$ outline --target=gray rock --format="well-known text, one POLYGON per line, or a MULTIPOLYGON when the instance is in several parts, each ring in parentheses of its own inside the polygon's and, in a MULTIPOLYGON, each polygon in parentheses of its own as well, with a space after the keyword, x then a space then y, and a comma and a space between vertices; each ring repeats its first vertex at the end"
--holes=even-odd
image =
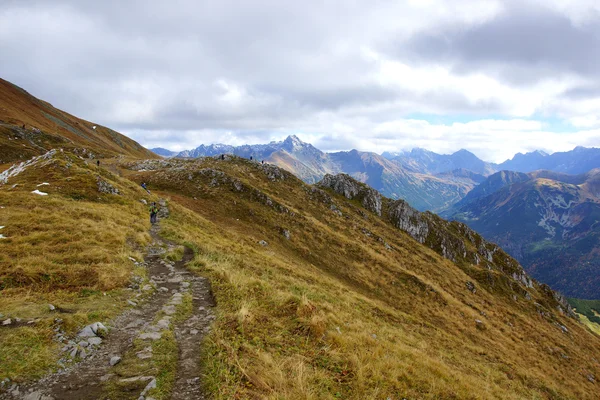
POLYGON ((120 380, 120 382, 127 383, 131 383, 143 381, 150 381, 154 379, 154 377, 152 376, 136 376, 138 377, 125 378, 120 380))
POLYGON ((2 323, 3 326, 6 326, 12 324, 12 320, 9 318, 5 320, 2 323))
POLYGON ((137 303, 131 300, 127 300, 127 303, 134 307, 137 306, 137 303))
POLYGON ((146 386, 142 392, 141 391, 140 397, 142 397, 149 391, 157 387, 157 384, 156 379, 152 379, 146 386))
POLYGON ((48 307, 50 311, 55 311, 56 309, 56 307, 54 305, 50 304, 49 303, 48 307))
POLYGON ((476 288, 473 282, 469 281, 467 281, 466 284, 467 289, 473 293, 475 294, 476 292, 476 288))
POLYGON ((421 243, 424 243, 429 233, 429 225, 427 221, 420 212, 413 208, 404 200, 398 200, 391 203, 388 212, 392 224, 398 228, 407 232, 408 234, 421 243))
POLYGON ((157 327, 164 330, 165 329, 169 329, 170 322, 169 321, 165 319, 161 319, 156 325, 157 325, 157 327))
POLYGON ((100 345, 102 343, 102 339, 99 337, 92 337, 88 339, 88 343, 91 345, 96 346, 100 345))
POLYGON ((290 231, 286 229, 282 229, 282 235, 288 240, 290 240, 291 239, 291 235, 290 231))
POLYGON ((164 305, 162 309, 163 312, 168 315, 172 315, 176 313, 176 311, 175 306, 171 305, 164 305))
POLYGON ((119 195, 119 190, 109 183, 105 181, 99 176, 97 178, 97 187, 99 192, 108 194, 119 195))
POLYGON ((78 347, 79 346, 83 348, 89 347, 90 343, 86 341, 81 341, 78 343, 78 347))
POLYGON ((140 335, 139 338, 142 340, 159 340, 162 336, 163 335, 159 332, 148 332, 140 335))
POLYGON ((112 356, 109 362, 111 366, 114 366, 121 362, 121 357, 119 356, 112 356))
POLYGON ((261 246, 268 246, 268 243, 266 241, 262 240, 258 242, 261 246))

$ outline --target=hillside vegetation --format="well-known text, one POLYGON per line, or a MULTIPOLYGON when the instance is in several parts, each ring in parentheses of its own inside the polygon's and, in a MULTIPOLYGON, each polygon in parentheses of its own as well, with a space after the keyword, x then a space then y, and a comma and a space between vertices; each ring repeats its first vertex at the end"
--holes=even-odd
POLYGON ((477 266, 460 257, 455 264, 422 244, 363 206, 363 199, 348 200, 342 196, 307 185, 280 169, 235 158, 222 160, 132 162, 126 165, 135 181, 146 181, 170 198, 174 214, 164 222, 164 235, 195 247, 197 254, 190 268, 211 278, 218 305, 218 318, 208 339, 204 359, 207 389, 216 398, 565 398, 597 398, 595 378, 599 371, 599 338, 560 309, 555 296, 547 287, 507 275, 521 269, 498 249, 492 259, 507 260, 505 266, 483 261, 477 266))
POLYGON ((55 367, 60 354, 59 343, 54 341, 55 328, 60 325, 71 336, 85 324, 113 317, 123 309, 128 296, 125 290, 134 275, 144 276, 144 271, 136 270, 132 259, 141 260, 143 247, 149 240, 146 207, 138 200, 151 197, 136 185, 90 163, 74 153, 53 150, 0 174, 0 279, 0 307, 1 319, 10 318, 13 323, 0 328, 0 380, 6 378, 18 381, 38 376, 55 367))
MULTIPOLYGON (((193 274, 209 277, 216 302, 216 317, 203 344, 199 376, 209 399, 597 399, 600 370, 600 337, 577 319, 563 297, 529 278, 514 259, 462 223, 446 221, 431 213, 420 213, 401 200, 393 201, 347 175, 327 176, 317 185, 308 185, 278 167, 238 158, 185 160, 139 159, 147 154, 139 144, 58 111, 3 80, 0 89, 10 97, 0 97, 0 164, 0 272, 0 393, 7 381, 20 385, 77 361, 80 356, 66 357, 60 347, 86 325, 98 321, 110 323, 127 308, 141 312, 127 300, 137 299, 149 269, 138 262, 148 255, 158 235, 194 251, 174 246, 164 259, 181 260, 193 274), (169 212, 150 232, 146 203, 164 198, 169 212), (148 182, 152 195, 141 188, 140 182, 148 182)), ((140 382, 121 380, 141 374, 157 376, 154 398, 169 398, 178 373, 180 345, 176 328, 170 328, 152 345, 153 361, 138 362, 137 352, 147 349, 139 337, 134 335, 120 365, 111 368, 108 380, 86 382, 103 398, 138 399, 140 382)), ((175 322, 193 314, 194 296, 167 292, 153 298, 180 297, 180 309, 169 299, 175 322)), ((143 315, 158 325, 165 311, 143 315)), ((170 264, 154 263, 162 273, 170 264)), ((101 346, 111 343, 111 331, 101 346)), ((173 287, 188 283, 175 279, 173 287)))

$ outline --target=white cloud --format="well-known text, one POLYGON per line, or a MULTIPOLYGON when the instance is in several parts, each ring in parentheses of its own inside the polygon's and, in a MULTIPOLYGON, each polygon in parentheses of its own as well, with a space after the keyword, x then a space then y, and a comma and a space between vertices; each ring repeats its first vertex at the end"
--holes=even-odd
POLYGON ((443 0, 308 2, 276 2, 259 0, 248 3, 230 0, 181 0, 168 4, 141 0, 93 2, 32 0, 7 2, 0 10, 0 74, 65 111, 127 133, 145 145, 182 149, 216 141, 234 144, 267 142, 294 133, 326 150, 347 150, 352 147, 375 151, 407 149, 416 145, 440 152, 454 151, 464 147, 489 160, 501 161, 517 152, 540 148, 551 151, 566 150, 577 145, 598 145, 600 98, 597 47, 600 5, 596 0, 443 0), (554 132, 545 119, 566 121, 579 131, 570 133, 554 132), (550 41, 568 37, 558 53, 550 41), (585 97, 566 94, 582 87, 585 97), (557 30, 550 39, 538 33, 557 30), (479 29, 488 36, 468 36, 479 29), (434 39, 413 44, 414 39, 434 39), (427 120, 413 117, 428 114, 427 120), (514 26, 524 30, 514 34, 514 26), (483 57, 480 49, 489 49, 483 57))

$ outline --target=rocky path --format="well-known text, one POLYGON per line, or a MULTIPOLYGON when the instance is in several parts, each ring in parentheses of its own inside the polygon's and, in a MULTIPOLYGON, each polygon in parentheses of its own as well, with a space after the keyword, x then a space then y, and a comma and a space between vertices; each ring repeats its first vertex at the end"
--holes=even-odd
POLYGON ((203 399, 199 364, 201 341, 210 328, 210 324, 214 317, 212 309, 215 305, 209 283, 206 279, 189 273, 184 265, 193 258, 193 252, 186 247, 182 261, 170 262, 160 257, 175 246, 158 237, 158 223, 151 230, 153 241, 142 264, 147 268, 149 283, 135 289, 139 292, 130 303, 131 307, 109 324, 106 336, 102 334, 103 324, 93 324, 85 328, 63 348, 65 356, 83 360, 74 365, 47 376, 31 385, 24 387, 11 387, 0 399, 44 400, 77 399, 153 399, 145 395, 158 384, 156 377, 147 375, 130 377, 119 374, 118 366, 121 361, 133 364, 152 361, 152 343, 174 333, 178 350, 175 380, 171 394, 171 399, 203 399), (175 321, 184 297, 191 300, 191 309, 182 321, 175 321), (132 355, 133 349, 141 343, 145 348, 132 355))

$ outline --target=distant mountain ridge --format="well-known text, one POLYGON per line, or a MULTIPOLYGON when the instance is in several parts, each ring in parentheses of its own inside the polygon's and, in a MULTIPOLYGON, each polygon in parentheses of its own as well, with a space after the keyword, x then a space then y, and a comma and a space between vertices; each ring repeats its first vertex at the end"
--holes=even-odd
POLYGON ((165 157, 172 157, 177 155, 178 153, 179 152, 168 150, 168 149, 157 147, 159 148, 153 148, 149 150, 156 154, 165 157))
POLYGON ((467 224, 488 239, 498 244, 519 261, 534 277, 571 297, 596 299, 600 298, 600 222, 600 168, 580 175, 570 175, 544 170, 526 173, 502 171, 495 174, 475 188, 448 212, 443 215, 467 224))
MULTIPOLYGON (((293 134, 282 141, 267 144, 234 146, 217 144, 200 146, 195 149, 178 153, 176 157, 185 158, 193 158, 229 154, 275 164, 293 173, 307 183, 317 183, 327 174, 347 173, 354 178, 371 186, 385 195, 395 199, 403 199, 419 210, 439 210, 444 209, 457 202, 481 180, 476 173, 470 174, 464 171, 452 173, 460 163, 447 163, 448 171, 441 167, 431 169, 445 174, 437 176, 414 168, 407 168, 399 161, 387 158, 375 153, 355 150, 330 153, 323 152, 312 145, 301 140, 293 134)), ((465 152, 457 152, 455 158, 475 156, 467 152, 471 156, 466 156, 465 152)))
POLYGON ((416 148, 409 152, 395 153, 388 152, 381 154, 385 157, 398 162, 411 171, 423 173, 437 174, 454 170, 461 169, 468 170, 481 175, 487 176, 497 171, 497 165, 483 161, 467 150, 463 149, 449 155, 442 155, 420 148, 416 148))
POLYGON ((499 170, 510 170, 520 172, 531 172, 537 170, 546 170, 576 175, 585 173, 596 168, 600 168, 600 148, 587 148, 579 146, 570 151, 548 154, 542 151, 536 151, 524 154, 520 153, 516 154, 513 158, 498 165, 499 170))

